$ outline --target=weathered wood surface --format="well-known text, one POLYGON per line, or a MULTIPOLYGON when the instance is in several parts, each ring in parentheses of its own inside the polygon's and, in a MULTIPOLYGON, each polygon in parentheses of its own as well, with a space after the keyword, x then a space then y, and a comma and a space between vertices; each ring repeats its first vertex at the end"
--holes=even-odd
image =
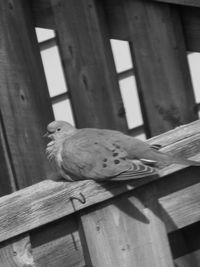
POLYGON ((185 227, 185 226, 193 223, 200 220, 200 198, 199 196, 200 184, 196 184, 194 185, 186 188, 170 194, 166 196, 160 198, 159 201, 160 204, 163 208, 166 213, 162 216, 166 216, 165 221, 167 221, 170 217, 172 221, 165 224, 167 225, 168 231, 174 230, 177 225, 177 228, 185 227))
POLYGON ((120 197, 104 205, 92 208, 88 210, 81 215, 81 220, 83 235, 86 240, 88 250, 86 260, 86 264, 90 266, 87 262, 87 258, 90 258, 91 266, 99 267, 103 266, 108 267, 112 266, 121 267, 121 266, 126 267, 138 266, 143 267, 170 267, 174 266, 168 242, 167 234, 161 214, 160 207, 157 202, 156 193, 152 187, 147 190, 143 191, 142 196, 132 195, 129 197, 120 197))
POLYGON ((169 130, 181 124, 190 122, 197 119, 197 111, 195 111, 195 102, 190 74, 186 54, 186 50, 180 17, 177 9, 166 4, 161 4, 143 0, 125 1, 117 0, 109 0, 104 3, 108 8, 106 12, 109 24, 113 27, 115 31, 128 29, 129 40, 131 45, 135 69, 135 73, 143 116, 147 136, 153 136, 169 130))
POLYGON ((18 189, 32 184, 41 181, 42 177, 45 177, 50 168, 44 153, 45 145, 42 136, 45 131, 46 125, 53 119, 53 115, 49 100, 49 96, 42 65, 33 24, 31 20, 31 15, 27 1, 9 1, 0 1, 0 44, 1 48, 0 59, 0 99, 1 119, 3 124, 6 137, 7 147, 9 153, 14 176, 15 184, 18 189))
POLYGON ((128 128, 127 126, 123 104, 121 97, 110 44, 109 38, 105 24, 101 1, 87 0, 79 0, 59 1, 51 0, 57 32, 58 42, 62 59, 64 70, 71 98, 72 107, 75 120, 78 127, 87 127, 108 128, 121 130, 127 132, 128 128))
POLYGON ((76 216, 68 216, 68 217, 49 224, 32 231, 31 234, 31 242, 33 250, 33 256, 37 267, 42 267, 46 266, 50 267, 63 266, 77 267, 81 267, 85 266, 84 258, 78 230, 78 224, 76 220, 76 216))
POLYGON ((1 243, 0 246, 0 267, 36 267, 36 266, 33 259, 32 250, 30 242, 30 239, 28 235, 23 235, 17 237, 1 243))
MULTIPOLYGON (((45 158, 44 149, 44 142, 41 137, 46 125, 53 117, 52 111, 48 102, 48 93, 34 29, 34 25, 31 19, 32 17, 27 1, 3 1, 0 2, 0 45, 1 49, 0 56, 0 150, 0 171, 1 175, 0 184, 0 195, 11 193, 13 191, 40 181, 48 172, 49 166, 45 158)), ((34 262, 31 254, 28 250, 30 243, 29 236, 23 237, 17 239, 13 239, 1 244, 0 257, 0 262, 4 267, 9 266, 34 266, 34 262)))
MULTIPOLYGON (((151 179, 142 179, 139 181, 130 181, 130 183, 124 183, 110 182, 98 184, 92 181, 83 181, 71 183, 50 181, 48 180, 31 186, 9 195, 0 198, 0 241, 2 241, 50 222, 75 212, 75 210, 80 210, 87 207, 128 191, 143 184, 149 183, 151 179), (82 204, 77 200, 71 200, 70 198, 75 196, 81 199, 80 192, 86 197, 86 203, 82 204)), ((169 176, 164 179, 157 179, 155 182, 158 188, 157 191, 160 192, 160 200, 164 211, 170 215, 165 217, 169 229, 175 229, 196 221, 200 220, 199 208, 200 198, 199 194, 195 192, 193 188, 189 186, 199 182, 200 169, 197 167, 192 167, 184 170, 182 166, 173 164, 160 173, 160 178, 168 174, 169 176), (187 192, 187 197, 181 197, 179 196, 187 192), (182 189, 187 191, 178 192, 174 194, 172 193, 182 189), (165 196, 171 194, 173 198, 167 197, 165 202, 165 196), (185 214, 186 209, 191 211, 185 214), (188 172, 190 177, 188 180, 188 172)), ((194 155, 197 160, 200 158, 200 122, 197 121, 189 125, 181 127, 152 139, 149 143, 159 143, 164 146, 164 151, 170 151, 175 154, 181 154, 189 157, 194 155)), ((196 187, 200 187, 197 183, 196 187)))

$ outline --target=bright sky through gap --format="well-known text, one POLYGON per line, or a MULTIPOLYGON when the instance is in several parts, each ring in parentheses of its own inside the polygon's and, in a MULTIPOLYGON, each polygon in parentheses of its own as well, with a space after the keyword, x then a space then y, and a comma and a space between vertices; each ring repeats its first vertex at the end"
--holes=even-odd
POLYGON ((55 32, 54 30, 39 28, 35 28, 38 41, 38 42, 42 42, 44 41, 52 38, 55 37, 55 32))
POLYGON ((196 101, 198 104, 200 101, 200 53, 191 53, 189 54, 188 55, 188 59, 190 70, 191 75, 193 84, 194 90, 196 101))
POLYGON ((131 58, 131 54, 128 42, 127 41, 123 41, 119 40, 111 39, 111 45, 113 53, 113 55, 115 63, 117 73, 125 71, 125 70, 133 68, 133 66, 131 58))
POLYGON ((64 93, 67 89, 63 72, 63 70, 57 46, 54 46, 54 47, 43 50, 41 53, 43 63, 46 77, 47 82, 50 95, 52 97, 59 94, 64 93))

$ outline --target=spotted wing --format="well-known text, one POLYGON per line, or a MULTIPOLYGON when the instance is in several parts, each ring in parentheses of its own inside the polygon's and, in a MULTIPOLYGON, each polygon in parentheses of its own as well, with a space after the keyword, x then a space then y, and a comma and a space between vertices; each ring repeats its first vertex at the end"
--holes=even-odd
POLYGON ((121 148, 104 135, 103 136, 94 131, 88 131, 80 131, 75 135, 68 139, 64 144, 62 152, 62 167, 64 171, 70 174, 78 179, 88 179, 101 180, 111 178, 117 176, 122 173, 126 177, 125 173, 131 170, 132 174, 132 179, 144 177, 152 174, 153 168, 141 164, 135 163, 127 159, 127 153, 121 148))
POLYGON ((119 174, 126 171, 131 168, 131 162, 128 161, 126 157, 127 155, 125 151, 121 150, 107 140, 91 135, 82 136, 79 134, 67 140, 64 144, 62 152, 62 168, 67 172, 81 179, 105 179, 119 174))

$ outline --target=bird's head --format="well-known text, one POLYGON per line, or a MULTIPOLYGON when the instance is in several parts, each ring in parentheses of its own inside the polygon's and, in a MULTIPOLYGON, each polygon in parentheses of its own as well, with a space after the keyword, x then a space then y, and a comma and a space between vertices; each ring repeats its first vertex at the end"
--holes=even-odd
POLYGON ((48 137, 49 138, 54 141, 60 139, 68 137, 74 134, 77 130, 77 129, 70 124, 64 121, 54 121, 50 123, 49 123, 47 127, 47 132, 44 136, 48 137))

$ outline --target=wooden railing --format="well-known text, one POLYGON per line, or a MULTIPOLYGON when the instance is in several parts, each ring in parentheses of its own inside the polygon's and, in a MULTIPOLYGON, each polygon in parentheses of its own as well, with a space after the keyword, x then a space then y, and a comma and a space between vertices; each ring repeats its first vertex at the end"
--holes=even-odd
MULTIPOLYGON (((81 225, 78 235, 81 241, 81 250, 86 251, 85 258, 88 266, 123 266, 172 266, 172 259, 166 234, 200 221, 200 167, 185 168, 175 164, 161 170, 159 177, 136 180, 125 182, 107 182, 97 183, 93 181, 67 182, 59 182, 47 180, 0 198, 0 242, 28 233, 32 236, 38 231, 50 236, 58 228, 59 220, 63 224, 66 220, 66 227, 71 215, 75 215, 81 225), (138 252, 143 259, 137 259, 138 252), (118 240, 119 233, 123 240, 118 240), (56 221, 55 226, 50 223, 56 221), (149 256, 151 260, 147 265, 149 256), (126 262, 122 265, 122 259, 126 262), (44 224, 46 227, 41 228, 44 224)), ((200 160, 200 122, 197 121, 189 125, 183 126, 149 140, 151 144, 158 143, 163 146, 162 150, 174 154, 178 154, 200 160)), ((48 251, 48 243, 45 237, 42 242, 48 251)), ((70 261, 74 261, 78 254, 72 255, 70 261)), ((74 228, 67 233, 73 236, 74 228)), ((6 244, 8 243, 1 243, 2 248, 6 244)), ((72 266, 66 263, 62 266, 72 266)), ((63 242, 64 249, 68 249, 63 242)), ((60 252, 61 259, 64 253, 60 252)), ((84 265, 71 265, 75 267, 84 265)), ((28 245, 23 248, 28 250, 28 245)), ((55 250, 58 249, 55 242, 55 250)))

